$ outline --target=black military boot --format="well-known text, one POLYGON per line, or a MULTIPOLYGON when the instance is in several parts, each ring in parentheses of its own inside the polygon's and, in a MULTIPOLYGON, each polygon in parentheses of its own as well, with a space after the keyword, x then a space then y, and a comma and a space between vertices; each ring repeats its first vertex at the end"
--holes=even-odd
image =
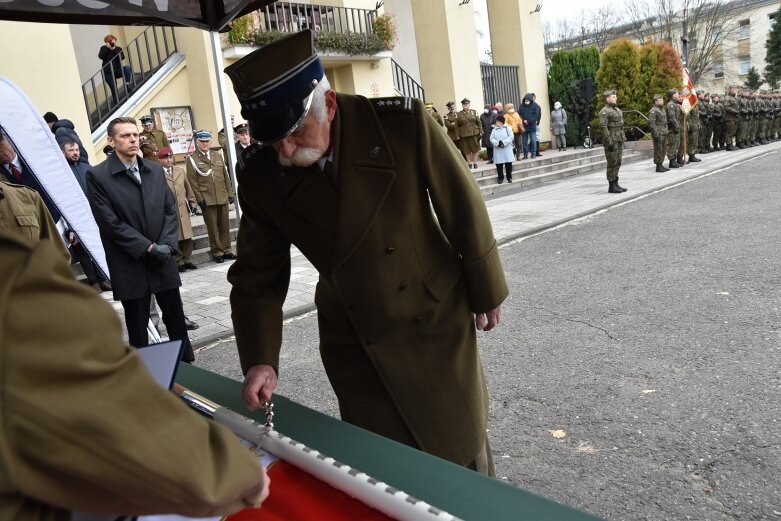
POLYGON ((666 172, 667 170, 661 165, 663 164, 658 164, 657 163, 655 172, 666 172))
POLYGON ((732 151, 736 150, 736 147, 732 144, 731 143, 727 145, 726 148, 727 151, 732 151))
POLYGON ((621 193, 623 192, 621 188, 618 185, 617 181, 609 181, 609 186, 608 193, 621 193))
POLYGON ((696 157, 696 154, 690 154, 689 157, 689 162, 701 162, 702 160, 696 157))
POLYGON ((676 160, 680 167, 683 167, 685 164, 683 156, 678 156, 676 159, 676 160))
POLYGON ((615 185, 622 193, 627 191, 627 189, 620 186, 619 183, 619 179, 617 178, 615 182, 615 185))
POLYGON ((666 172, 670 170, 669 168, 664 167, 663 163, 662 163, 658 166, 661 166, 664 171, 666 172))
POLYGON ((669 162, 669 168, 680 168, 681 165, 674 159, 670 159, 669 162))

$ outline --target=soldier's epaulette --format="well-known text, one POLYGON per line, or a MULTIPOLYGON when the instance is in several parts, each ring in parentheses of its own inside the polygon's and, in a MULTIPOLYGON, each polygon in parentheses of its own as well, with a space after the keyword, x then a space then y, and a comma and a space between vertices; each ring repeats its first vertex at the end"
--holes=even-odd
POLYGON ((413 98, 405 97, 387 97, 385 98, 371 98, 370 101, 375 109, 376 111, 389 112, 413 112, 413 98))
POLYGON ((248 147, 244 148, 241 152, 241 158, 245 168, 247 164, 252 162, 258 160, 262 154, 261 153, 264 149, 260 144, 256 143, 251 143, 248 147))

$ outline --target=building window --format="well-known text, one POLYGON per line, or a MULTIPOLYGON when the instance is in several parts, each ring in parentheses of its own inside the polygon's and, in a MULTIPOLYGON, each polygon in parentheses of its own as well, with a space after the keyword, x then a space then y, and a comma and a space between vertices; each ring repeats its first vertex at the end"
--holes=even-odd
POLYGON ((768 15, 768 25, 769 31, 772 31, 775 25, 776 21, 776 13, 772 13, 768 15))
POLYGON ((738 39, 746 39, 750 38, 750 20, 740 20, 739 23, 739 34, 738 39))
POLYGON ((748 74, 749 69, 751 68, 750 61, 750 57, 739 57, 739 74, 742 75, 748 74))
POLYGON ((718 79, 722 79, 724 76, 724 71, 723 62, 716 62, 713 64, 714 78, 718 79))

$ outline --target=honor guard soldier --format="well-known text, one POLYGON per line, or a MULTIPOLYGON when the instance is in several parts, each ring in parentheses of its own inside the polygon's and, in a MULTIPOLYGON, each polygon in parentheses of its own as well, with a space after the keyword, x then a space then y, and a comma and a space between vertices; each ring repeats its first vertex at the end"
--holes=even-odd
POLYGON ((196 199, 203 212, 204 221, 206 225, 210 244, 211 254, 216 262, 221 263, 226 259, 236 259, 231 247, 229 221, 229 204, 233 204, 233 191, 228 172, 221 152, 219 148, 211 148, 212 138, 212 133, 203 129, 195 133, 197 149, 186 158, 187 177, 195 193, 196 199))
POLYGON ((710 93, 700 90, 698 93, 700 116, 699 151, 702 153, 710 153, 712 150, 710 143, 713 130, 713 108, 710 102, 710 93))
POLYGON ((665 109, 668 127, 667 144, 667 156, 669 160, 669 168, 677 168, 684 166, 678 160, 678 152, 680 143, 682 115, 678 102, 679 98, 679 94, 676 89, 671 89, 667 91, 669 99, 665 109))
POLYGON ((688 154, 689 163, 700 162, 702 160, 696 157, 699 147, 699 134, 701 126, 700 119, 699 103, 694 103, 691 108, 687 117, 687 150, 684 152, 688 154))
POLYGON ((482 125, 478 115, 475 110, 470 109, 470 100, 466 98, 461 100, 462 109, 457 115, 457 128, 460 139, 459 143, 462 154, 472 170, 477 170, 477 163, 478 153, 480 149, 480 139, 482 135, 482 125))
POLYGON ((476 329, 490 329, 498 323, 501 303, 508 294, 496 243, 482 196, 470 170, 418 98, 369 98, 332 91, 314 47, 312 31, 304 30, 262 47, 226 68, 253 136, 260 141, 248 150, 238 177, 243 210, 237 243, 240 256, 228 272, 234 330, 245 380, 242 394, 251 410, 270 398, 276 386, 283 329, 283 307, 291 275, 290 249, 294 244, 320 272, 316 298, 322 363, 337 397, 342 420, 488 475, 494 472, 486 436, 488 396, 476 342, 476 329))
POLYGON ((748 122, 750 117, 748 105, 746 99, 746 90, 738 90, 736 99, 738 110, 738 118, 736 126, 736 145, 738 149, 743 149, 747 148, 746 144, 747 128, 748 122))
POLYGON ((726 146, 724 115, 724 108, 722 96, 718 94, 712 94, 713 133, 712 142, 713 151, 718 151, 725 150, 726 146))
POLYGON ((144 154, 144 158, 159 162, 157 155, 158 152, 164 148, 170 146, 169 142, 166 135, 163 131, 155 129, 154 120, 150 115, 145 115, 140 118, 143 130, 139 135, 139 139, 144 139, 153 145, 152 146, 148 146, 146 151, 142 145, 142 151, 144 154))
POLYGON ((433 103, 426 103, 425 106, 427 111, 431 116, 440 126, 444 127, 444 121, 441 115, 437 111, 433 103))
POLYGON ((654 96, 654 105, 649 112, 648 118, 651 131, 654 150, 654 162, 656 166, 656 172, 665 172, 670 169, 664 167, 665 152, 668 129, 666 114, 663 108, 663 95, 658 94, 654 96))
POLYGON ((603 94, 605 105, 599 113, 599 119, 603 132, 603 141, 604 151, 607 162, 607 178, 609 185, 608 193, 621 193, 628 190, 619 185, 619 179, 618 174, 622 160, 623 146, 625 138, 623 127, 623 118, 622 111, 616 106, 617 102, 617 96, 616 91, 611 89, 604 92, 603 94))
POLYGON ((733 85, 728 88, 727 94, 723 100, 726 150, 733 151, 737 149, 734 144, 736 139, 738 121, 740 117, 740 109, 737 97, 737 87, 733 85))
POLYGON ((458 116, 455 110, 455 101, 451 101, 446 104, 448 112, 444 117, 444 125, 447 130, 448 135, 452 141, 460 151, 460 144, 459 146, 460 137, 458 132, 457 121, 458 116))

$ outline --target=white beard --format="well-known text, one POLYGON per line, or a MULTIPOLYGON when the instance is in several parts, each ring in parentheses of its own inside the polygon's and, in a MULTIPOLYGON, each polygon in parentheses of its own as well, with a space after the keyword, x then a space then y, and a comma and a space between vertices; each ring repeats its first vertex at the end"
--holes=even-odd
POLYGON ((281 166, 290 167, 288 166, 306 167, 315 163, 324 155, 324 150, 320 150, 315 148, 305 147, 301 147, 296 149, 296 150, 290 158, 286 158, 279 154, 278 155, 279 162, 281 166))

